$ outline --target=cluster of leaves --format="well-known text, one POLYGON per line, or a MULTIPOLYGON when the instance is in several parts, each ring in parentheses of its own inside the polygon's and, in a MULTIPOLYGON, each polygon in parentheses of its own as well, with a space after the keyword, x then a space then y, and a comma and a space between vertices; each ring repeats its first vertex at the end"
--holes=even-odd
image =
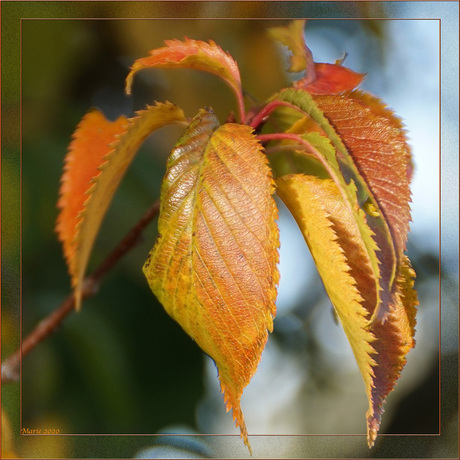
POLYGON ((344 67, 340 61, 333 64, 315 63, 304 39, 305 21, 293 21, 286 27, 270 28, 270 36, 290 48, 290 72, 305 72, 305 76, 271 97, 262 107, 245 108, 238 66, 231 56, 214 43, 189 39, 165 41, 165 46, 151 51, 149 56, 136 60, 125 82, 128 95, 136 72, 149 68, 189 68, 212 73, 224 80, 236 95, 239 121, 233 114, 221 125, 211 108, 203 108, 189 121, 180 108, 170 103, 156 103, 132 117, 108 121, 99 110, 91 110, 78 125, 67 155, 60 193, 57 232, 63 245, 79 309, 83 282, 90 253, 103 218, 118 185, 142 142, 152 131, 174 122, 187 127, 171 152, 161 190, 158 238, 143 268, 150 287, 166 310, 216 363, 227 410, 231 410, 244 442, 250 448, 239 399, 256 370, 276 313, 279 235, 276 220, 278 215, 273 193, 277 194, 294 216, 314 259, 325 288, 349 340, 364 381, 369 404, 367 419, 369 447, 375 442, 386 397, 393 388, 403 368, 408 351, 413 347, 417 297, 413 287, 415 274, 405 253, 410 217, 411 156, 401 122, 378 98, 355 89, 365 77, 344 67))

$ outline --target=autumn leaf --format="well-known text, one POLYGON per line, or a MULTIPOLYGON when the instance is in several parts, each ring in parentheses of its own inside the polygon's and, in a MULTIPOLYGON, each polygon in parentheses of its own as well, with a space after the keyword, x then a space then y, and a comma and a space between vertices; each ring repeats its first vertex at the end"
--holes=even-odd
POLYGON ((383 412, 383 404, 387 395, 392 391, 406 363, 406 355, 415 345, 414 335, 416 322, 415 318, 418 301, 417 294, 414 288, 415 273, 411 266, 408 258, 404 254, 399 266, 394 288, 393 300, 387 320, 383 323, 373 321, 371 330, 379 339, 373 346, 377 352, 376 363, 374 370, 373 387, 371 391, 371 403, 367 413, 368 441, 369 448, 374 445, 383 412))
POLYGON ((135 61, 126 80, 126 93, 130 94, 134 76, 140 70, 151 68, 185 68, 199 70, 213 74, 221 78, 231 87, 241 104, 242 94, 241 81, 238 67, 234 59, 211 40, 207 43, 203 41, 185 38, 184 41, 176 40, 165 40, 165 47, 155 49, 150 51, 150 55, 135 61))
POLYGON ((394 287, 395 294, 389 307, 390 311, 386 323, 376 322, 369 327, 369 321, 375 306, 376 292, 373 276, 372 268, 355 221, 336 184, 331 179, 323 179, 299 174, 281 177, 277 181, 277 192, 290 210, 297 222, 309 247, 327 292, 343 327, 353 351, 364 382, 369 404, 367 419, 369 448, 375 442, 385 399, 396 383, 404 366, 407 354, 414 345, 415 309, 417 299, 413 286, 414 273, 406 257, 400 266, 394 287))
MULTIPOLYGON (((371 344, 375 339, 366 326, 367 322, 367 312, 362 306, 363 299, 358 289, 356 281, 350 273, 350 267, 344 250, 338 239, 332 218, 342 221, 346 219, 352 230, 353 238, 347 242, 350 248, 357 246, 362 250, 363 245, 357 226, 342 197, 336 184, 331 179, 321 179, 311 176, 298 174, 277 178, 277 193, 286 205, 295 219, 302 233, 309 248, 328 295, 343 326, 351 345, 362 374, 369 389, 371 385, 371 366, 375 363, 371 355, 375 353, 371 344)), ((366 279, 366 288, 376 295, 375 285, 372 281, 372 269, 365 251, 361 251, 363 270, 371 274, 366 279)))
POLYGON ((123 115, 113 122, 107 120, 99 110, 92 110, 84 116, 77 127, 65 159, 64 172, 61 179, 61 185, 59 193, 58 207, 61 210, 56 223, 56 229, 59 239, 63 245, 65 259, 72 275, 75 271, 74 266, 76 247, 75 239, 77 232, 77 227, 81 219, 80 214, 88 197, 86 193, 93 177, 99 173, 98 169, 104 158, 111 150, 111 145, 115 140, 117 135, 123 132, 128 120, 123 115))
POLYGON ((316 103, 342 140, 376 199, 388 223, 397 252, 399 258, 405 250, 411 217, 410 212, 411 193, 410 188, 410 179, 412 171, 411 154, 406 139, 402 123, 379 99, 366 93, 356 91, 349 94, 340 96, 321 96, 313 97, 316 103))
POLYGON ((353 90, 363 81, 365 74, 355 72, 350 69, 343 66, 342 62, 333 64, 327 63, 315 63, 310 49, 306 45, 304 32, 306 20, 295 20, 290 22, 288 26, 276 27, 269 29, 270 36, 284 45, 288 47, 291 52, 289 72, 299 72, 306 71, 306 76, 293 83, 293 87, 304 90, 312 94, 335 94, 353 90))
POLYGON ((291 51, 289 72, 301 72, 306 70, 310 60, 312 61, 311 53, 306 46, 304 36, 305 20, 293 20, 287 26, 273 27, 267 30, 270 36, 284 45, 291 51))
MULTIPOLYGON (((388 221, 383 213, 370 185, 358 168, 353 154, 348 150, 341 137, 316 103, 317 96, 313 96, 302 90, 288 89, 278 94, 277 98, 281 101, 290 103, 317 124, 321 131, 330 141, 333 151, 326 149, 323 141, 323 151, 328 164, 333 170, 334 174, 333 178, 343 191, 348 193, 349 199, 354 200, 353 196, 348 191, 347 185, 352 178, 357 190, 357 198, 360 205, 366 212, 366 226, 369 226, 374 234, 373 239, 379 249, 378 253, 365 238, 367 251, 370 255, 374 272, 374 279, 379 281, 381 289, 378 294, 377 304, 371 321, 384 320, 388 314, 390 302, 393 302, 392 295, 392 288, 396 273, 397 256, 388 221)), ((357 213, 355 217, 359 220, 357 213)))
POLYGON ((82 120, 77 129, 65 160, 65 171, 63 175, 58 205, 61 211, 58 217, 56 228, 60 239, 63 243, 64 251, 75 291, 76 309, 80 309, 83 280, 90 254, 99 229, 108 207, 121 180, 141 144, 152 131, 170 123, 186 121, 182 111, 171 103, 159 104, 137 113, 135 117, 128 119, 121 117, 115 122, 110 122, 98 111, 92 111, 82 120))
POLYGON ((350 91, 356 88, 365 78, 365 74, 355 72, 350 69, 338 64, 320 63, 315 63, 315 79, 311 82, 307 79, 300 79, 292 85, 296 88, 302 89, 312 94, 318 95, 325 94, 330 95, 350 91))
POLYGON ((372 320, 384 320, 389 311, 388 305, 394 302, 392 288, 396 273, 396 265, 405 251, 410 219, 410 203, 411 199, 410 182, 412 171, 411 153, 406 138, 402 123, 379 99, 369 94, 357 91, 341 95, 311 96, 306 94, 302 97, 295 96, 292 89, 281 93, 281 99, 295 101, 333 142, 337 150, 342 171, 353 178, 362 191, 360 195, 360 201, 367 215, 368 222, 375 234, 374 238, 380 250, 378 254, 381 270, 382 302, 373 315, 372 320))
POLYGON ((144 272, 151 288, 166 310, 216 363, 227 410, 233 409, 233 416, 245 442, 249 446, 240 400, 243 390, 255 372, 268 336, 268 331, 272 331, 275 312, 276 287, 279 279, 277 268, 278 248, 277 210, 272 196, 274 185, 262 148, 248 126, 230 123, 220 126, 212 110, 202 109, 194 119, 168 159, 166 175, 162 184, 159 224, 159 237, 144 266, 144 272))

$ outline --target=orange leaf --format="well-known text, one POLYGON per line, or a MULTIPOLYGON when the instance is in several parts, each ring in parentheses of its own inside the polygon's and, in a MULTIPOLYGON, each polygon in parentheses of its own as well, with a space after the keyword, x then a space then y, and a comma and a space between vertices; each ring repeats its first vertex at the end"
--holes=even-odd
POLYGON ((111 145, 115 140, 117 135, 121 133, 128 121, 123 115, 113 122, 107 120, 99 110, 92 110, 83 117, 75 132, 67 154, 65 160, 64 172, 61 180, 60 195, 58 202, 58 206, 61 210, 56 223, 56 229, 59 238, 63 245, 65 259, 70 269, 75 255, 76 246, 75 241, 77 223, 80 221, 80 214, 88 197, 86 193, 94 176, 98 174, 98 169, 104 158, 111 149, 111 145))
MULTIPOLYGON (((332 142, 336 150, 336 156, 342 172, 355 182, 360 192, 358 198, 361 207, 366 213, 366 219, 375 236, 373 237, 380 250, 377 255, 380 268, 381 301, 377 305, 370 321, 384 321, 394 300, 393 284, 396 276, 397 264, 405 250, 410 218, 410 192, 409 185, 412 168, 410 150, 406 142, 405 133, 400 120, 375 97, 360 92, 331 96, 313 96, 302 90, 287 89, 281 92, 279 98, 293 104, 298 107, 321 127, 322 131, 332 142)), ((297 126, 311 129, 307 123, 297 126)), ((329 156, 329 162, 334 161, 335 156, 329 156)))
POLYGON ((411 195, 409 186, 412 169, 410 149, 407 144, 401 121, 377 98, 368 94, 360 92, 354 92, 346 95, 330 96, 315 96, 314 100, 341 138, 356 164, 360 172, 367 182, 387 221, 390 229, 398 257, 406 250, 407 235, 409 230, 410 214, 410 201, 411 195))
POLYGON ((194 69, 211 73, 221 78, 228 83, 237 94, 241 94, 241 84, 238 66, 231 56, 225 52, 211 40, 207 43, 203 41, 185 38, 184 42, 176 39, 164 41, 167 46, 150 51, 150 56, 136 60, 131 69, 126 80, 126 92, 130 95, 134 74, 140 70, 150 68, 187 68, 194 69))
POLYGON ((276 223, 277 211, 272 195, 274 186, 266 158, 250 127, 231 123, 220 126, 212 111, 203 109, 194 119, 168 159, 166 175, 162 186, 159 222, 159 237, 144 266, 144 272, 151 288, 166 310, 216 363, 227 409, 232 409, 234 419, 248 448, 247 432, 240 406, 240 400, 243 390, 255 372, 268 336, 268 331, 272 331, 275 312, 276 286, 280 277, 277 270, 279 240, 276 223))
POLYGON ((328 94, 329 95, 353 90, 355 88, 363 81, 365 74, 355 72, 350 69, 337 64, 321 63, 315 63, 315 79, 309 83, 306 79, 302 79, 294 83, 294 88, 303 89, 311 94, 319 95, 322 94, 328 94))
POLYGON ((61 194, 58 205, 61 209, 56 228, 64 247, 64 251, 75 291, 76 309, 80 309, 82 285, 87 265, 93 245, 103 219, 121 180, 143 141, 156 129, 171 123, 186 121, 182 111, 171 103, 159 104, 137 113, 135 117, 128 119, 121 117, 115 122, 108 122, 100 112, 94 110, 84 118, 78 127, 66 158, 65 172, 62 181, 61 194))

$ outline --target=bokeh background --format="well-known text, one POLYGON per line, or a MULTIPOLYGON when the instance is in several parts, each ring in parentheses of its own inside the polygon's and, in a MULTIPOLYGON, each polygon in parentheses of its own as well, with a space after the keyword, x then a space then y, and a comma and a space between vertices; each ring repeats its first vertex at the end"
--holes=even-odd
MULTIPOLYGON (((382 98, 405 122, 415 161, 411 229, 408 252, 417 273, 416 287, 420 298, 415 350, 411 351, 403 375, 388 400, 377 445, 369 452, 365 441, 367 403, 361 377, 341 327, 334 323, 330 305, 303 240, 287 210, 280 203, 281 275, 274 332, 270 337, 256 375, 244 392, 242 405, 255 457, 312 458, 458 458, 458 75, 458 5, 447 2, 241 2, 122 2, 42 3, 2 2, 2 361, 19 346, 20 320, 24 337, 63 301, 69 291, 68 273, 54 231, 60 174, 70 137, 81 117, 92 107, 99 107, 111 120, 122 114, 129 116, 155 100, 176 102, 191 117, 204 105, 212 106, 222 121, 235 106, 232 93, 221 80, 201 72, 172 70, 143 71, 136 76, 132 97, 124 96, 124 80, 133 61, 170 38, 212 39, 237 60, 246 92, 259 102, 290 83, 285 52, 267 38, 266 29, 295 17, 316 18, 307 23, 306 40, 317 62, 333 62, 347 53, 346 67, 368 74, 362 88, 382 98)), ((53 334, 22 360, 22 384, 2 385, 2 421, 4 436, 13 453, 24 458, 203 457, 233 458, 249 456, 229 415, 225 413, 214 364, 166 314, 149 289, 140 269, 157 236, 154 221, 144 233, 144 241, 120 262, 105 279, 97 296, 84 302, 81 314, 71 314, 53 334), (19 436, 20 428, 59 428, 61 436, 19 436)), ((89 269, 96 267, 158 196, 166 158, 182 130, 175 127, 161 130, 146 141, 126 175, 105 220, 93 253, 89 269)))

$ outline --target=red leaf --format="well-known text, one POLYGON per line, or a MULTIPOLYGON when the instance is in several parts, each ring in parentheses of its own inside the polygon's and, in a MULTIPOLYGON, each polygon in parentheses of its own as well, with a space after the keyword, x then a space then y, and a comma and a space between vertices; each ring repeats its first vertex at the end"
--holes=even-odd
POLYGON ((378 98, 365 93, 356 91, 346 95, 328 96, 316 96, 314 100, 339 135, 353 158, 360 172, 367 182, 373 194, 384 214, 390 229, 397 253, 399 257, 406 248, 407 235, 409 230, 410 214, 410 177, 412 172, 411 153, 406 141, 405 133, 401 121, 378 98))
POLYGON ((350 69, 337 64, 319 63, 315 63, 314 67, 315 71, 315 78, 312 82, 308 76, 294 83, 294 87, 301 89, 316 95, 334 94, 353 90, 363 81, 365 74, 358 73, 351 70, 350 69))

